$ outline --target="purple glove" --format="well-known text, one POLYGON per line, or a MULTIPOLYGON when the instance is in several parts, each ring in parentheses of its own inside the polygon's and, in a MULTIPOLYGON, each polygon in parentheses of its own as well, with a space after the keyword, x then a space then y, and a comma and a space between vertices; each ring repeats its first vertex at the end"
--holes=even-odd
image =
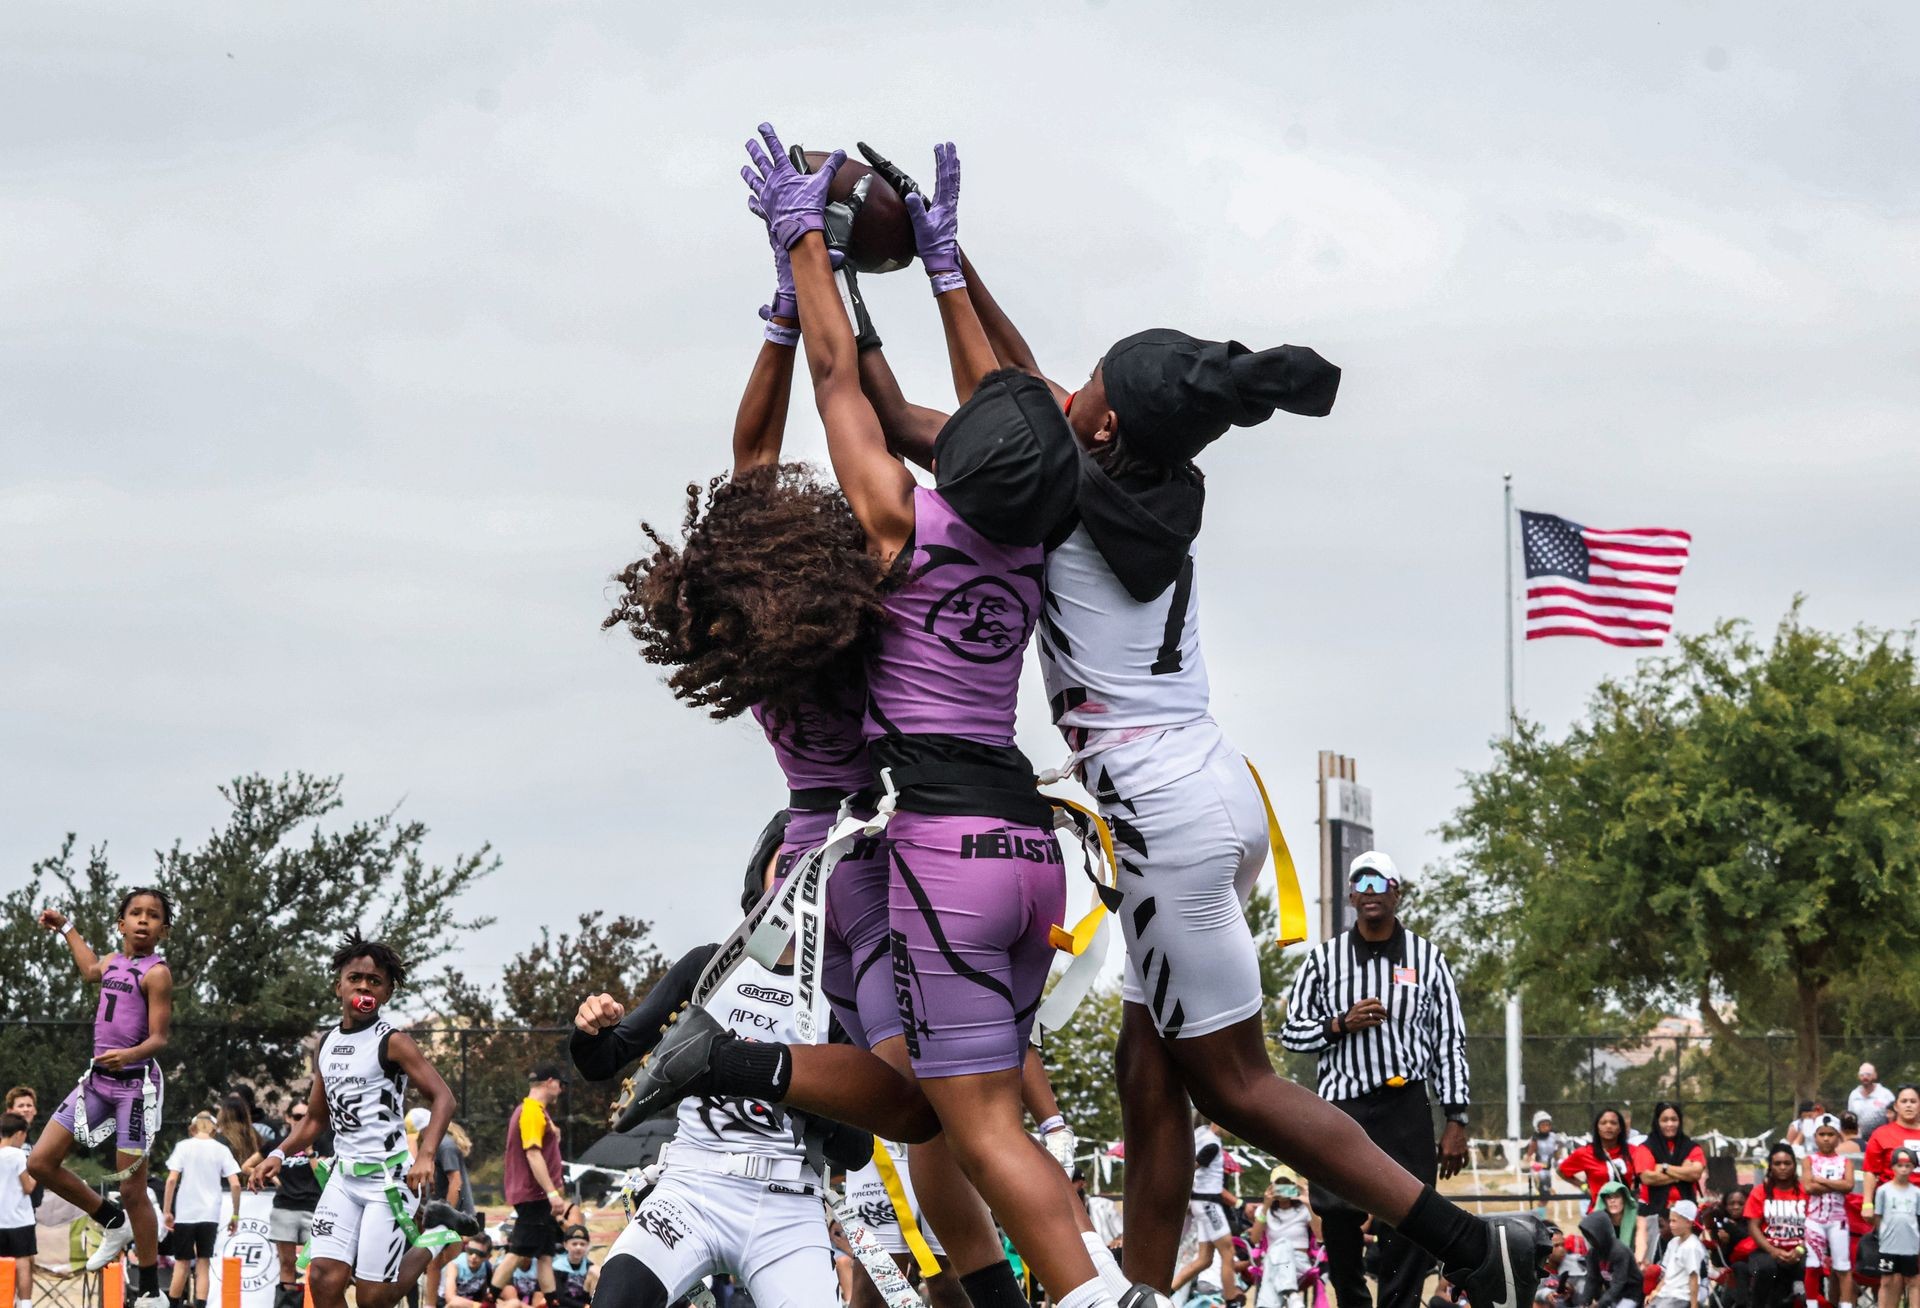
POLYGON ((802 174, 794 168, 770 123, 761 123, 758 130, 767 147, 763 149, 759 141, 748 141, 746 148, 754 167, 742 169, 742 175, 757 198, 777 246, 789 250, 806 232, 823 230, 827 191, 846 153, 836 149, 816 173, 802 174))
MULTIPOLYGON (((759 315, 769 321, 775 316, 798 319, 797 302, 789 252, 774 236, 769 223, 767 231, 776 269, 776 288, 771 305, 762 307, 759 315)), ((764 223, 768 220, 757 194, 749 193, 748 208, 764 223)))
POLYGON ((954 144, 948 142, 935 147, 936 177, 934 197, 930 205, 918 190, 905 196, 904 201, 914 231, 916 250, 928 275, 937 282, 953 282, 949 285, 936 285, 937 292, 965 285, 960 274, 957 207, 960 188, 960 164, 954 144))

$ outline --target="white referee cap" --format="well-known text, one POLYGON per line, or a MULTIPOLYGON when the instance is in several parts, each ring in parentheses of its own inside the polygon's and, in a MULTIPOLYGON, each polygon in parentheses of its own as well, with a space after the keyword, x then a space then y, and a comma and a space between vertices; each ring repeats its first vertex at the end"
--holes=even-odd
POLYGON ((1374 871, 1394 882, 1404 884, 1398 873, 1393 861, 1386 853, 1376 850, 1369 850, 1354 859, 1349 870, 1349 879, 1362 871, 1374 871))
POLYGON ((408 1129, 417 1133, 424 1130, 431 1120, 431 1111, 424 1107, 416 1107, 408 1111, 405 1117, 405 1124, 408 1129))

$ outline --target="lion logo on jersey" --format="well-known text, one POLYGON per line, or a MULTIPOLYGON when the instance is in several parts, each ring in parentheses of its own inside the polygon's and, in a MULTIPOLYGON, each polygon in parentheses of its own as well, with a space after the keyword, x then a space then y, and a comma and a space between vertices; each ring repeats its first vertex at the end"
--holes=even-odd
POLYGON ((968 661, 981 664, 997 663, 1019 653, 1031 624, 1031 611, 1017 592, 1002 578, 985 574, 971 579, 950 591, 929 607, 924 628, 937 636, 950 652, 968 661))

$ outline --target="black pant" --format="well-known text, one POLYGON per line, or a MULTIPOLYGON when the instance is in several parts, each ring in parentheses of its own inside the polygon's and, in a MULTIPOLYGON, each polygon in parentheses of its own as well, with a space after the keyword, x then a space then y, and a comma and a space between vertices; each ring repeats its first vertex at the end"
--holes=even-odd
MULTIPOLYGON (((1432 1112, 1423 1082, 1412 1082, 1400 1087, 1383 1087, 1354 1099, 1332 1102, 1360 1124, 1375 1145, 1414 1176, 1431 1186, 1437 1178, 1437 1147, 1432 1112)), ((1368 1215, 1320 1184, 1310 1188, 1311 1207, 1320 1215, 1330 1283, 1339 1308, 1374 1308, 1365 1280, 1365 1245, 1361 1228, 1368 1215)), ((1425 1279, 1433 1267, 1433 1257, 1378 1219, 1372 1225, 1379 1242, 1377 1248, 1378 1308, 1416 1308, 1425 1279)))
POLYGON ((1751 1279, 1751 1308, 1786 1308, 1802 1295, 1805 1262, 1782 1263, 1765 1251, 1756 1249, 1746 1260, 1751 1279))

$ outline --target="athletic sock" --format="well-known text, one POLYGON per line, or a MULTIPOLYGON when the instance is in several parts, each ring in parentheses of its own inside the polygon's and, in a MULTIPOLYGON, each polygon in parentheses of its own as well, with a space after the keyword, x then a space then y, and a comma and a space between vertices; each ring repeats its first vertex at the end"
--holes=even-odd
POLYGON ((1097 1276, 1078 1286, 1060 1299, 1056 1308, 1113 1308, 1117 1303, 1117 1297, 1101 1277, 1097 1276))
POLYGON ((1393 1224, 1399 1232, 1440 1260, 1443 1269, 1470 1271, 1480 1266, 1490 1251, 1488 1228, 1483 1221, 1440 1195, 1431 1185, 1424 1187, 1403 1221, 1393 1224))
POLYGON ((791 1085, 793 1071, 792 1060, 786 1044, 759 1041, 728 1040, 716 1050, 712 1070, 713 1088, 720 1093, 777 1102, 784 1099, 791 1085))
POLYGON ((1111 1252, 1094 1232, 1082 1232, 1081 1237, 1097 1272, 1111 1294, 1116 1300, 1132 1287, 1111 1252))
POLYGON ((116 1227, 125 1219, 125 1211, 117 1202, 105 1199, 92 1215, 94 1220, 104 1228, 116 1227))
POLYGON ((148 1295, 160 1293, 158 1264, 136 1267, 136 1286, 139 1294, 148 1295))
POLYGON ((1009 1263, 1002 1259, 961 1277, 959 1282, 974 1308, 1031 1308, 1009 1263))

